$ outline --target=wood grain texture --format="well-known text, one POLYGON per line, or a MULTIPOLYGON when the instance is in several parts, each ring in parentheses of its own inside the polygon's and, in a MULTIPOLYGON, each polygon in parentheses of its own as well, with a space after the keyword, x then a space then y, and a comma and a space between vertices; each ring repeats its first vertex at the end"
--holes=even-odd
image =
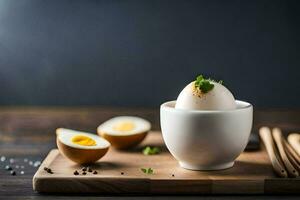
POLYGON ((180 168, 175 160, 167 150, 163 142, 160 132, 151 132, 141 146, 131 150, 125 151, 110 149, 106 156, 90 167, 100 172, 96 175, 89 173, 86 175, 73 175, 74 170, 79 170, 83 167, 73 163, 63 157, 56 149, 51 151, 42 165, 33 178, 33 187, 36 191, 43 192, 78 193, 125 194, 264 194, 265 192, 274 193, 282 192, 276 186, 282 179, 285 186, 291 183, 294 185, 287 190, 293 193, 300 192, 300 179, 291 179, 292 181, 285 181, 290 179, 285 179, 276 178, 274 174, 265 150, 257 152, 244 152, 238 159, 233 167, 227 170, 215 171, 192 171, 180 168), (142 147, 149 145, 162 147, 162 153, 158 155, 146 156, 141 153, 142 147), (141 172, 141 167, 151 167, 154 171, 154 175, 147 175, 141 172), (42 167, 49 167, 53 170, 54 174, 49 174, 44 171, 42 167), (120 174, 124 171, 124 175, 120 174))

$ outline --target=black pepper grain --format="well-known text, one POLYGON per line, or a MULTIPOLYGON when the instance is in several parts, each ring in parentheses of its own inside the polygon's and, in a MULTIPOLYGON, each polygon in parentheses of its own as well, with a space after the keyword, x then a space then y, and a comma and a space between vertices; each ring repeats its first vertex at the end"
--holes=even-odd
POLYGON ((50 168, 49 167, 46 171, 48 172, 46 173, 53 174, 52 170, 50 168))
POLYGON ((88 168, 84 167, 83 166, 82 171, 87 171, 87 169, 88 168))
POLYGON ((94 170, 93 174, 97 174, 99 172, 95 171, 94 170))
POLYGON ((173 175, 172 173, 172 177, 175 177, 174 173, 173 175))
POLYGON ((84 172, 83 171, 82 175, 86 175, 88 173, 84 172))
POLYGON ((124 172, 121 172, 121 175, 124 175, 124 172))
POLYGON ((16 174, 16 172, 14 171, 10 171, 10 174, 13 176, 17 175, 16 174))
POLYGON ((79 175, 79 173, 76 169, 76 172, 75 170, 73 174, 75 175, 79 175))

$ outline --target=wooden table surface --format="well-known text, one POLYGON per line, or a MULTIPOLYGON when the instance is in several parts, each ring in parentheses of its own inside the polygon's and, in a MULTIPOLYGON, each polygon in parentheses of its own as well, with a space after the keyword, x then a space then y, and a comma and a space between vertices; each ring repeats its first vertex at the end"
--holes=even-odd
MULTIPOLYGON (((0 157, 4 156, 7 158, 5 162, 0 162, 0 199, 17 199, 21 198, 32 199, 86 199, 85 195, 79 196, 42 195, 37 193, 32 190, 32 178, 37 168, 31 166, 23 161, 25 159, 32 161, 42 161, 51 148, 55 148, 55 129, 58 127, 63 127, 93 132, 95 132, 97 126, 104 121, 114 116, 123 115, 136 115, 148 119, 153 124, 153 130, 159 130, 159 110, 146 108, 120 108, 98 107, 0 107, 0 157), (4 168, 10 158, 15 159, 13 165, 23 165, 25 174, 13 176, 7 171, 4 168)), ((263 109, 254 111, 254 124, 253 129, 255 133, 260 126, 281 127, 285 134, 294 131, 300 131, 300 109, 263 109)), ((214 196, 216 197, 207 196, 201 197, 205 199, 235 199, 250 198, 241 196, 214 196)), ((106 196, 98 197, 89 196, 90 199, 97 198, 110 199, 115 197, 106 196)), ((276 199, 282 199, 283 197, 261 197, 254 197, 257 199, 265 198, 276 199)), ((147 199, 167 198, 169 197, 142 197, 147 199)), ((288 196, 289 199, 297 199, 300 197, 294 196, 288 196)), ((176 196, 172 198, 185 198, 176 196)), ((133 199, 133 197, 125 197, 129 199, 133 199)), ((134 197, 139 200, 141 197, 134 197)), ((199 198, 190 196, 189 198, 199 198)))

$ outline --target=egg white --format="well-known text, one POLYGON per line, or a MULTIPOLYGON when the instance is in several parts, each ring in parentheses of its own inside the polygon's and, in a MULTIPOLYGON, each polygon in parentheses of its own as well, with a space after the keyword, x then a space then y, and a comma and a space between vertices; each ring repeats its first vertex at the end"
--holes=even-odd
POLYGON ((59 141, 68 146, 79 149, 102 149, 107 148, 111 145, 110 144, 108 141, 101 137, 97 135, 80 131, 72 130, 70 129, 60 128, 56 130, 57 136, 59 141), (92 146, 85 146, 77 144, 72 142, 72 138, 76 135, 83 135, 88 137, 92 139, 96 142, 96 145, 92 146))
POLYGON ((210 83, 214 84, 214 88, 206 93, 202 94, 198 96, 194 94, 194 83, 196 82, 192 82, 189 84, 182 90, 177 99, 175 107, 176 109, 195 110, 231 110, 236 109, 236 105, 234 96, 232 94, 226 87, 221 84, 214 82, 210 83))
POLYGON ((105 122, 98 127, 98 132, 104 133, 110 135, 120 136, 124 136, 138 134, 146 132, 150 130, 151 129, 151 125, 150 122, 144 119, 138 117, 130 116, 118 116, 120 117, 115 117, 105 122), (133 130, 127 131, 122 131, 114 130, 114 128, 113 127, 119 123, 124 122, 129 122, 127 121, 134 123, 135 128, 134 126, 133 130))

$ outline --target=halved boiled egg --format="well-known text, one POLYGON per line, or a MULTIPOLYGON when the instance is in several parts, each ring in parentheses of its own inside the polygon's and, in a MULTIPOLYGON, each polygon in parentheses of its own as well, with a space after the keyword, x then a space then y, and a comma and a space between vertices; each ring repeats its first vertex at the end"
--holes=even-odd
POLYGON ((95 162, 104 156, 107 152, 111 144, 106 140, 102 138, 97 135, 89 133, 73 130, 62 128, 58 128, 56 131, 57 137, 56 142, 60 153, 69 159, 79 164, 84 164, 91 163, 95 162))
POLYGON ((151 126, 150 122, 144 119, 138 117, 128 116, 118 116, 120 117, 115 117, 107 121, 100 125, 97 129, 98 134, 109 141, 114 147, 121 149, 132 147, 138 144, 144 139, 151 128, 151 126))

